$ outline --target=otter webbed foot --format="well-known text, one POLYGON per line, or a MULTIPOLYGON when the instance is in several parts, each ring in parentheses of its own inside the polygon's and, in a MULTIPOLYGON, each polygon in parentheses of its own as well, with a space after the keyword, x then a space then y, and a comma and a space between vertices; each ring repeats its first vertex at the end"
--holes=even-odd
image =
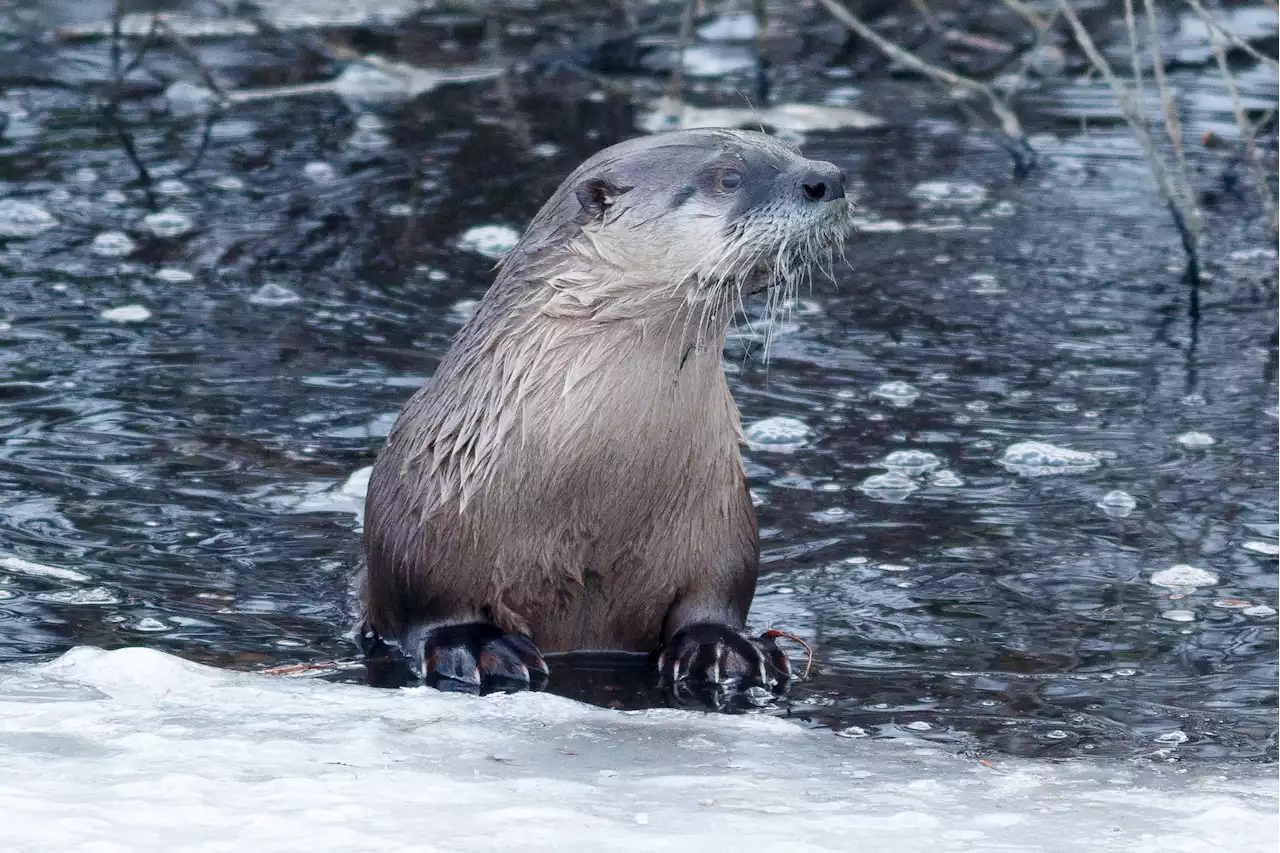
POLYGON ((668 641, 659 658, 658 664, 663 684, 671 689, 678 699, 682 689, 691 689, 695 694, 704 693, 710 696, 713 705, 720 707, 726 691, 746 696, 761 689, 776 696, 784 694, 791 680, 791 667, 786 655, 769 636, 753 639, 727 625, 716 623, 697 623, 681 629, 668 641))
POLYGON ((482 694, 528 690, 540 690, 546 686, 549 670, 539 650, 529 638, 520 634, 506 633, 489 623, 472 622, 434 627, 425 633, 419 667, 424 683, 442 691, 482 694))

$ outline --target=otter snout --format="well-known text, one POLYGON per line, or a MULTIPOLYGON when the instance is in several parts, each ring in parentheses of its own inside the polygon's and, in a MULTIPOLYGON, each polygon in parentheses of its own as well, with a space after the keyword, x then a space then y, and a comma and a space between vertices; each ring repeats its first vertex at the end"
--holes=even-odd
POLYGON ((832 163, 821 161, 808 161, 800 181, 800 190, 805 200, 811 202, 827 202, 845 198, 845 173, 832 163))

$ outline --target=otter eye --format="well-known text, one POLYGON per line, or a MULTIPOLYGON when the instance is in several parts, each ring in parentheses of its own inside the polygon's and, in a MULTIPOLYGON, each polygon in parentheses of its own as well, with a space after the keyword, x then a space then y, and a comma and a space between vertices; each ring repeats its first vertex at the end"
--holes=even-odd
POLYGON ((742 175, 738 170, 729 169, 722 173, 720 177, 720 186, 724 189, 729 190, 733 190, 740 186, 742 182, 742 175))

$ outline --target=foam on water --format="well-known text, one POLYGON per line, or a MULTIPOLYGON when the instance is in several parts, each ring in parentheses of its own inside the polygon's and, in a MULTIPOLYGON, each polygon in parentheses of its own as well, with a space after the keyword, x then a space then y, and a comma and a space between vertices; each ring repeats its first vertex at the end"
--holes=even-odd
POLYGON ((1196 618, 1194 611, 1182 609, 1172 609, 1161 612, 1161 617, 1167 620, 1177 622, 1194 622, 1196 618))
POLYGON ((91 580, 90 576, 76 570, 33 562, 13 555, 0 556, 0 569, 31 576, 43 577, 76 582, 86 582, 91 580))
POLYGON ((867 478, 859 485, 858 489, 874 499, 887 502, 900 502, 920 487, 909 477, 898 471, 890 471, 883 474, 873 475, 867 478))
POLYGON ((690 46, 684 53, 684 73, 689 76, 711 78, 753 69, 757 63, 753 50, 743 46, 720 43, 690 46))
POLYGON ((252 304, 275 307, 301 302, 301 297, 293 291, 274 282, 270 282, 262 286, 247 298, 252 304))
POLYGON ((473 316, 479 305, 479 299, 468 298, 459 300, 450 306, 448 314, 449 318, 454 321, 461 324, 469 320, 473 316))
POLYGON ((1275 556, 1280 555, 1280 545, 1273 542, 1251 541, 1244 543, 1242 546, 1245 550, 1269 556, 1275 556))
POLYGON ((873 396, 886 401, 896 407, 908 407, 920 396, 920 391, 908 383, 901 381, 891 381, 879 385, 871 392, 873 396))
POLYGON ((22 238, 35 236, 47 230, 54 228, 59 224, 57 218, 45 208, 37 203, 12 199, 0 199, 0 237, 22 238))
POLYGON ((119 231, 108 231, 97 234, 89 247, 92 253, 101 257, 115 258, 126 256, 136 250, 136 244, 126 233, 119 231))
POLYGON ((987 200, 987 189, 980 185, 970 183, 953 181, 929 181, 918 184, 909 191, 908 195, 928 206, 949 206, 965 208, 977 207, 987 200))
POLYGON ((749 446, 755 450, 788 451, 797 449, 805 444, 810 434, 810 429, 804 422, 798 419, 784 416, 777 416, 756 421, 745 428, 744 434, 749 446))
MULTIPOLYGON (((680 128, 744 127, 757 128, 762 124, 794 139, 802 138, 807 133, 845 129, 865 129, 883 126, 883 120, 866 112, 848 107, 794 102, 778 103, 764 108, 719 106, 709 107, 681 104, 674 110, 668 101, 658 101, 637 117, 637 126, 651 132, 680 128)), ((860 230, 874 230, 868 227, 863 228, 860 224, 860 230)))
POLYGON ((1180 564, 1169 568, 1152 573, 1150 581, 1153 585, 1172 588, 1192 587, 1196 588, 1216 585, 1219 581, 1218 575, 1207 570, 1184 564, 1180 564))
POLYGON ((520 236, 519 232, 509 226, 497 225, 475 226, 463 233, 458 241, 459 247, 496 260, 501 258, 515 246, 520 236))
POLYGON ((1031 441, 1016 443, 1007 448, 998 463, 1012 472, 1026 476, 1038 476, 1079 473, 1098 467, 1100 463, 1098 457, 1090 453, 1059 447, 1048 443, 1031 441))
POLYGON ((1123 518, 1129 516, 1137 506, 1136 498, 1122 490, 1113 490, 1105 494, 1096 504, 1106 515, 1116 518, 1123 518))
POLYGON ((933 472, 929 481, 931 485, 943 488, 956 488, 964 486, 964 480, 948 468, 933 472))
MULTIPOLYGON (((818 853, 860 849, 921 853, 999 849, 1059 853, 1120 849, 1142 853, 1262 853, 1277 845, 1274 769, 1236 765, 1229 774, 1134 763, 1046 762, 993 758, 984 763, 920 746, 919 740, 873 740, 855 726, 834 735, 809 731, 770 717, 709 715, 667 710, 621 714, 544 694, 475 698, 418 689, 384 690, 214 670, 152 650, 77 648, 48 665, 0 667, 0 814, 0 844, 10 853, 83 849, 137 853, 247 849, 326 851, 447 849, 459 853, 500 849, 634 851, 719 850, 733 837, 742 849, 818 853)), ((1176 749, 1172 730, 1156 739, 1176 749)))
POLYGON ((1201 432, 1195 431, 1191 431, 1179 435, 1176 439, 1177 442, 1185 447, 1192 448, 1202 448, 1211 446, 1217 442, 1211 435, 1201 432))
POLYGON ((303 168, 303 174, 311 181, 322 184, 332 182, 336 177, 336 171, 332 165, 323 161, 312 161, 305 164, 303 168))
POLYGON ((86 589, 61 590, 57 591, 38 593, 33 596, 36 600, 48 603, 67 605, 107 605, 120 603, 121 599, 119 595, 104 587, 94 587, 86 589))
POLYGON ((212 110, 217 101, 217 95, 210 89, 187 82, 179 80, 166 88, 164 95, 170 112, 179 117, 188 117, 206 114, 212 110))
POLYGON ((347 140, 347 146, 358 151, 377 151, 387 148, 391 143, 390 137, 380 131, 366 128, 358 128, 347 140))
POLYGON ((191 190, 189 186, 183 181, 176 179, 166 179, 157 183, 154 188, 155 192, 161 195, 170 196, 181 196, 189 194, 191 190))
POLYGON ((142 225, 157 237, 174 237, 187 233, 194 228, 194 223, 187 215, 173 208, 169 208, 144 217, 142 225))
POLYGON ((190 271, 177 267, 163 267, 155 272, 156 278, 169 283, 179 284, 193 281, 195 277, 190 271))
POLYGON ((101 319, 118 323, 132 323, 145 321, 152 316, 151 312, 144 306, 136 304, 131 304, 114 308, 103 310, 100 314, 101 319))
POLYGON ((935 455, 926 451, 914 450, 891 451, 880 464, 883 467, 900 472, 909 476, 915 476, 937 469, 942 465, 942 461, 935 455))

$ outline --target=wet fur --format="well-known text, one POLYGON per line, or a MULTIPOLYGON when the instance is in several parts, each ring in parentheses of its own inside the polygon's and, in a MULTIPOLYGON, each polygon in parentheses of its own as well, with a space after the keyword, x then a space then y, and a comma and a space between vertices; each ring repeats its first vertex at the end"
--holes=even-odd
POLYGON ((778 280, 785 298, 817 260, 831 256, 850 226, 845 202, 811 217, 787 198, 731 199, 680 182, 699 163, 748 157, 773 178, 803 162, 794 150, 764 135, 735 131, 697 131, 642 138, 604 151, 571 175, 533 221, 432 379, 407 403, 374 467, 366 510, 365 627, 411 648, 431 625, 479 620, 531 636, 544 652, 586 648, 653 651, 682 627, 701 620, 743 626, 755 586, 758 563, 755 520, 738 447, 742 430, 720 363, 726 328, 744 295, 778 280))

